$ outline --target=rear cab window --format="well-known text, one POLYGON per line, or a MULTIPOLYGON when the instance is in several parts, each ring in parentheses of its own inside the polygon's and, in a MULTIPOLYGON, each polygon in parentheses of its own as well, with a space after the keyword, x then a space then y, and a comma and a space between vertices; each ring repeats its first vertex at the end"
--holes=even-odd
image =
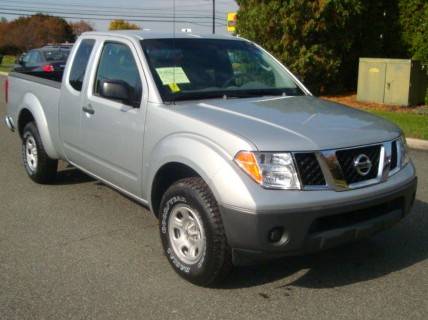
POLYGON ((81 92, 82 88, 84 78, 89 60, 90 57, 95 44, 95 39, 83 39, 80 43, 79 48, 78 48, 73 61, 69 77, 69 84, 76 90, 81 92))

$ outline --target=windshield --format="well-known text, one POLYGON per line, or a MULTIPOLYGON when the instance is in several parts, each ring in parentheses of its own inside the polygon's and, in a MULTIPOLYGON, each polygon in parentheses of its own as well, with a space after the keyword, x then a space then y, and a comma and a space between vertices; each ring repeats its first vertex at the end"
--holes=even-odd
POLYGON ((159 91, 164 101, 198 99, 220 97, 242 97, 276 95, 304 95, 303 91, 299 88, 282 66, 252 43, 242 40, 196 39, 149 39, 141 41, 143 50, 147 59, 159 91))

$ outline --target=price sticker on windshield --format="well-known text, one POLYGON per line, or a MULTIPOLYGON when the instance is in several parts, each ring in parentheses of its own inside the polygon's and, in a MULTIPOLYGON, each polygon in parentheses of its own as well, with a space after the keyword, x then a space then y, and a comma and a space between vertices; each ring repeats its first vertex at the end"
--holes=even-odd
POLYGON ((184 71, 181 67, 164 67, 160 68, 156 68, 156 72, 157 72, 161 80, 163 85, 179 84, 183 84, 190 83, 189 79, 184 71))
POLYGON ((171 91, 171 92, 176 93, 180 92, 181 90, 177 84, 178 83, 171 83, 168 85, 171 91))

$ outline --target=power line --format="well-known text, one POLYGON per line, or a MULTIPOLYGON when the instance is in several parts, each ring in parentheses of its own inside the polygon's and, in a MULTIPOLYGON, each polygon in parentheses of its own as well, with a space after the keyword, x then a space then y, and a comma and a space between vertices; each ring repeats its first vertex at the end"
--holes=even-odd
MULTIPOLYGON (((51 16, 53 16, 68 19, 78 19, 90 20, 99 21, 109 21, 113 20, 111 18, 93 17, 88 17, 61 15, 55 15, 55 14, 51 16)), ((148 22, 167 23, 171 23, 175 21, 173 20, 169 20, 147 19, 128 19, 129 21, 134 22, 148 22)), ((193 21, 179 20, 181 21, 176 21, 174 22, 192 24, 206 27, 210 25, 210 23, 197 22, 193 21)), ((5 14, 15 16, 32 16, 33 14, 14 12, 8 12, 0 11, 0 14, 5 14)), ((226 26, 226 24, 218 23, 215 25, 226 26)))
MULTIPOLYGON (((83 11, 68 11, 66 12, 62 11, 58 11, 54 9, 50 8, 39 8, 27 7, 23 9, 15 7, 11 7, 7 6, 6 8, 2 8, 2 10, 35 13, 41 13, 45 12, 47 13, 76 15, 95 16, 101 16, 101 14, 87 13, 83 11)), ((119 18, 117 17, 126 18, 141 18, 142 16, 145 18, 160 18, 160 19, 164 18, 169 19, 173 18, 173 16, 159 15, 149 15, 143 14, 139 15, 125 14, 114 14, 112 11, 107 13, 103 13, 102 16, 119 18)), ((203 19, 207 20, 212 18, 209 16, 178 16, 179 19, 203 19)), ((224 21, 224 19, 217 18, 221 21, 224 21)))
MULTIPOLYGON (((155 12, 146 12, 138 10, 134 10, 130 11, 129 10, 118 12, 116 10, 112 11, 111 9, 99 8, 95 8, 75 9, 71 9, 63 7, 57 7, 51 8, 53 7, 39 6, 32 6, 17 4, 12 5, 10 4, 4 4, 2 9, 11 8, 11 9, 22 10, 28 9, 35 10, 55 10, 68 11, 66 12, 73 11, 78 11, 86 13, 87 12, 96 12, 100 13, 101 12, 114 13, 122 15, 131 16, 136 13, 147 15, 147 14, 152 15, 166 14, 165 10, 159 10, 159 12, 153 11, 155 12), (131 12, 131 14, 127 13, 131 12)), ((183 12, 181 16, 184 17, 183 15, 188 15, 185 17, 194 17, 195 15, 189 16, 189 12, 183 12)), ((209 18, 212 16, 204 16, 203 17, 209 18)), ((196 13, 201 14, 200 10, 196 13)))
MULTIPOLYGON (((28 5, 37 6, 41 5, 41 6, 45 5, 65 8, 70 7, 89 8, 93 10, 102 10, 107 9, 122 10, 128 11, 130 10, 134 12, 137 11, 157 11, 164 12, 169 7, 156 7, 158 8, 150 7, 136 7, 128 9, 126 8, 114 6, 104 6, 100 7, 92 6, 84 4, 73 3, 61 4, 57 3, 41 2, 34 2, 15 0, 12 1, 8 0, 0 0, 2 2, 11 5, 28 5)), ((190 9, 178 9, 177 12, 196 12, 200 13, 202 10, 190 9)), ((196 5, 181 5, 182 8, 194 8, 196 5)), ((198 4, 198 6, 205 5, 210 5, 210 1, 205 3, 198 4)), ((217 10, 216 12, 226 14, 227 12, 217 10)), ((209 8, 206 9, 209 10, 209 8)))

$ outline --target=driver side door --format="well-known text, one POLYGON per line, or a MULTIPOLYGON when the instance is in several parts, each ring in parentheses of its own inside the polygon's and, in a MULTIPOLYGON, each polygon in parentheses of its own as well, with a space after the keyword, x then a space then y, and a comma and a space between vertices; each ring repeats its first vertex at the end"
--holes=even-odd
POLYGON ((121 189, 137 196, 141 194, 141 183, 143 142, 146 111, 146 101, 142 94, 143 82, 143 70, 136 51, 131 42, 123 41, 105 41, 101 46, 95 70, 91 77, 83 104, 81 116, 83 167, 100 178, 106 180, 121 189), (104 95, 100 85, 107 81, 125 83, 134 99, 133 103, 126 101, 121 101, 104 95))

